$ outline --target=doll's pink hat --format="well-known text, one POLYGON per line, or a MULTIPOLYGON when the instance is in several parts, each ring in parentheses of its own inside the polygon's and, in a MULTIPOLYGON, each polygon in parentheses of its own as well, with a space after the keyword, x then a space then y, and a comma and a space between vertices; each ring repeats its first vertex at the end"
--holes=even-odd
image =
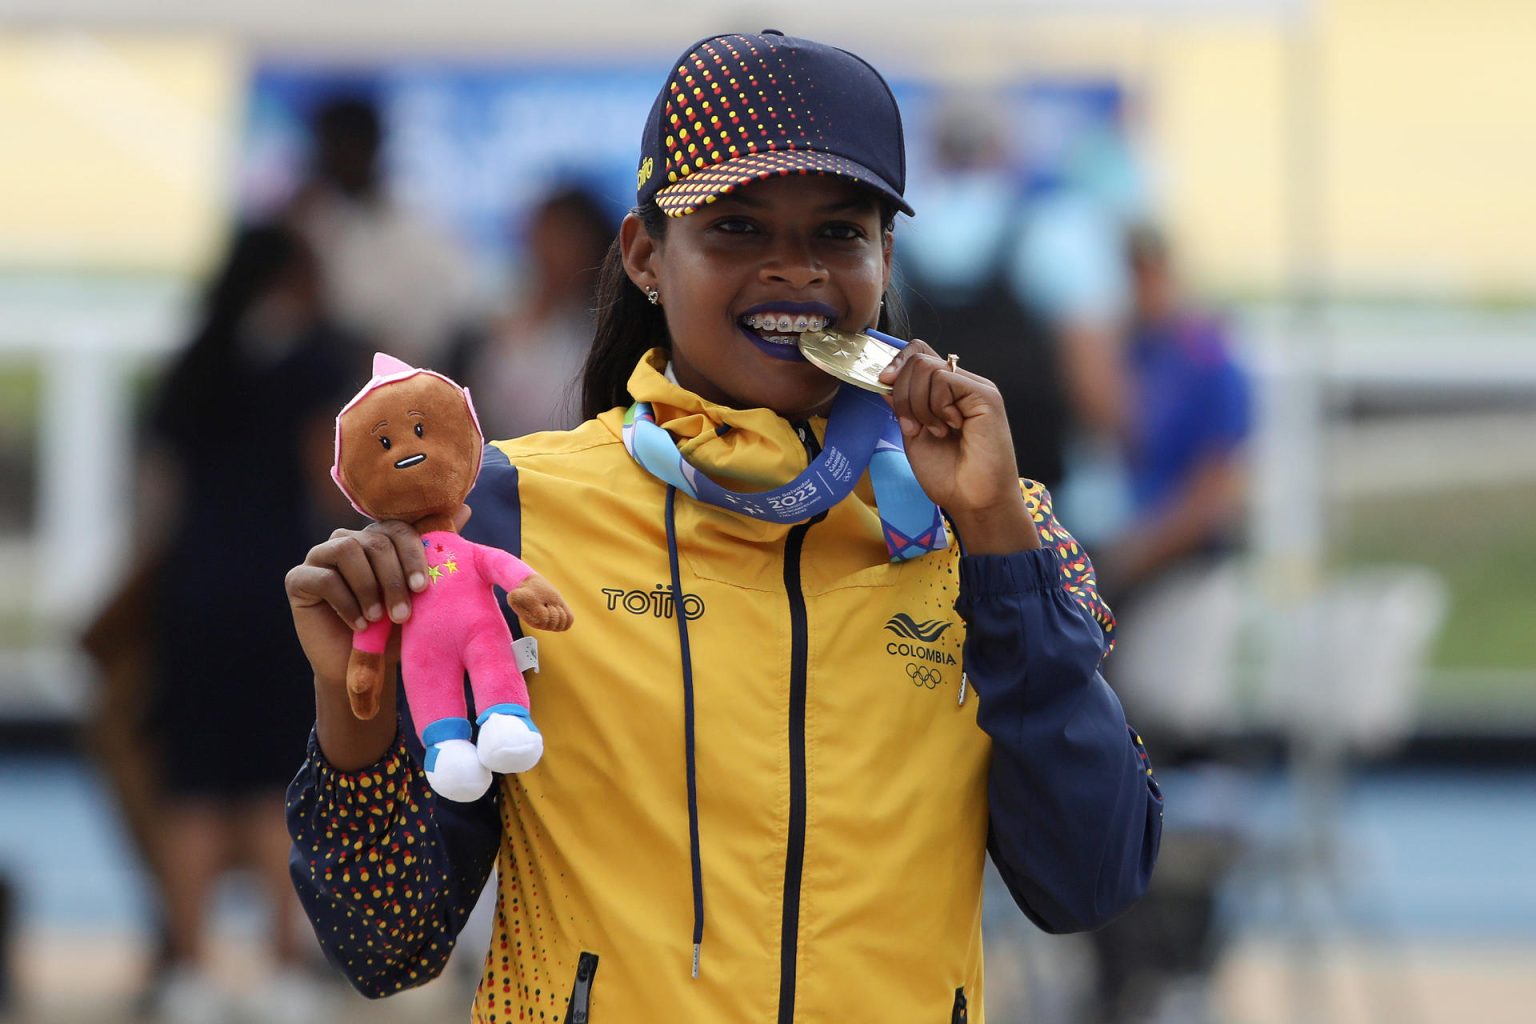
POLYGON ((367 396, 382 386, 406 380, 420 374, 426 374, 443 380, 462 394, 478 439, 475 470, 477 476, 484 436, 469 390, 445 375, 429 369, 413 367, 401 360, 385 353, 377 352, 374 357, 371 380, 337 413, 333 463, 330 476, 358 513, 372 518, 345 484, 340 470, 342 441, 341 420, 350 409, 367 396))

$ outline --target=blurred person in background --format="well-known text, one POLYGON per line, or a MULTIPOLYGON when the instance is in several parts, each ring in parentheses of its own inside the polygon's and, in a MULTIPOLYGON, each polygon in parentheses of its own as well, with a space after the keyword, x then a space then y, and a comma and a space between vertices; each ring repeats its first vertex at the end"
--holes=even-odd
POLYGON ((450 237, 389 195, 383 168, 384 127, 375 105, 365 97, 339 96, 320 104, 311 121, 311 174, 290 201, 286 219, 310 242, 323 268, 325 302, 336 322, 358 338, 365 358, 380 348, 416 365, 439 364, 456 338, 475 319, 473 273, 469 260, 450 237))
POLYGON ((595 327, 594 309, 598 271, 618 226, 603 203, 589 191, 576 185, 555 190, 535 205, 524 233, 524 253, 515 309, 492 323, 485 335, 463 341, 450 360, 446 371, 475 394, 483 428, 489 437, 514 437, 541 430, 570 428, 580 421, 577 388, 581 366, 588 352, 595 327))
POLYGON ((1017 296, 1044 319, 1055 342, 1058 377, 1070 418, 1063 444, 1063 483, 1056 493, 1058 505, 1084 543, 1096 544, 1133 520, 1125 493, 1120 450, 1126 427, 1124 398, 1129 388, 1123 354, 1125 323, 1132 300, 1132 288, 1122 252, 1126 227, 1141 215, 1147 202, 1141 166, 1124 138, 1126 102, 1116 99, 1107 118, 1080 132, 1060 155, 1040 158, 1030 169, 1024 210, 1012 255, 1010 279, 1017 296))
MULTIPOLYGON (((275 674, 307 671, 277 580, 316 539, 317 522, 334 521, 342 509, 328 480, 334 413, 345 390, 348 342, 324 317, 320 271, 305 240, 284 226, 241 228, 206 295, 200 328, 165 377, 152 411, 142 476, 149 491, 146 513, 158 553, 149 584, 149 684, 145 728, 159 793, 155 853, 163 885, 167 964, 152 1003, 167 1022, 216 1021, 228 1017, 227 998, 207 971, 210 902, 220 875, 237 863, 254 870, 270 909, 271 950, 279 973, 264 986, 256 1006, 273 1020, 302 1020, 318 999, 295 924, 297 907, 288 879, 283 790, 314 714, 312 700, 272 683, 275 674)), ((132 723, 107 723, 97 728, 132 728, 132 723)))
POLYGON ((166 918, 165 869, 161 839, 163 786, 161 762, 149 731, 149 705, 153 669, 150 644, 151 603, 162 567, 159 537, 151 537, 141 514, 127 570, 82 632, 79 643, 94 665, 96 683, 95 698, 83 726, 83 743, 109 788, 148 893, 153 950, 139 1004, 145 1010, 174 961, 166 918))
MULTIPOLYGON (((1136 162, 1115 135, 1117 120, 1076 140, 1055 160, 1020 150, 1009 131, 1010 96, 991 94, 956 94, 937 104, 932 130, 932 177, 925 181, 923 215, 905 226, 900 265, 912 334, 961 356, 961 364, 994 381, 1005 400, 1020 475, 1048 481, 1079 539, 1112 537, 1129 518, 1121 450, 1127 422, 1126 320, 1133 288, 1123 252, 1124 222, 1141 203, 1136 162)), ((1025 955, 1003 961, 989 985, 999 998, 1026 1008, 1030 1019, 1075 1020, 1094 1001, 1088 992, 1095 956, 1084 936, 1048 939, 1017 926, 999 900, 987 901, 989 934, 1008 936, 1025 955)), ((1110 662, 1116 676, 1123 658, 1117 652, 1110 662)))
POLYGON ((1158 737, 1160 766, 1166 784, 1181 794, 1180 812, 1167 817, 1160 870, 1143 902, 1090 936, 1097 967, 1090 1019, 1101 1024, 1203 1024, 1215 1020, 1209 988, 1224 937, 1217 911, 1219 889, 1244 848, 1246 774, 1225 726, 1233 695, 1231 650, 1236 638, 1239 591, 1231 584, 1230 561, 1240 547, 1247 491, 1244 449, 1252 427, 1250 384, 1217 317, 1192 305, 1182 293, 1168 244, 1155 229, 1130 231, 1125 251, 1135 297, 1124 357, 1127 394, 1122 454, 1134 527, 1122 530, 1099 548, 1100 581, 1122 621, 1114 684, 1130 715, 1158 737))
POLYGON ((958 355, 963 366, 993 381, 1006 404, 1019 473, 1055 489, 1063 480, 1063 447, 1071 423, 1053 328, 1014 284, 1011 271, 1027 214, 1024 184, 1009 152, 996 97, 955 97, 942 104, 934 125, 934 177, 925 190, 924 216, 903 227, 908 236, 900 266, 912 335, 958 355))
POLYGON ((1253 425, 1248 376, 1235 359, 1223 325, 1217 316, 1195 307, 1183 296, 1166 238, 1153 228, 1141 227, 1129 232, 1125 250, 1133 289, 1132 317, 1126 337, 1123 375, 1128 389, 1123 408, 1123 455, 1134 528, 1122 531, 1104 549, 1100 558, 1102 586, 1123 605, 1142 587, 1184 563, 1214 560, 1235 550, 1241 541, 1247 490, 1244 446, 1253 425))

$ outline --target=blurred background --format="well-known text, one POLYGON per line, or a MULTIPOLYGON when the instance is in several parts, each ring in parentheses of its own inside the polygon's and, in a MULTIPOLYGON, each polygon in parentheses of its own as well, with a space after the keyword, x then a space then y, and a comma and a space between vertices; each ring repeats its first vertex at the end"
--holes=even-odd
POLYGON ((1000 894, 987 907, 988 1014, 996 1022, 1515 1022, 1536 1002, 1536 575, 1536 64, 1536 6, 1522 0, 849 0, 837 4, 700 2, 663 14, 608 0, 556 8, 469 0, 235 4, 219 0, 9 0, 0 27, 0 527, 0 777, 0 1014, 17 1021, 455 1019, 476 982, 485 939, 471 935, 443 980, 376 1007, 326 983, 282 880, 281 786, 298 764, 312 709, 281 593, 281 572, 350 513, 326 481, 331 418, 375 346, 450 370, 474 387, 490 433, 506 436, 571 421, 568 385, 589 335, 591 272, 631 199, 638 131, 667 61, 701 34, 772 27, 852 48, 891 79, 906 116, 913 218, 897 224, 898 267, 914 331, 1004 387, 1023 473, 1053 486, 1062 520, 1089 544, 1123 628, 1107 672, 1147 739, 1170 801, 1163 858, 1147 903, 1093 937, 1037 934, 1000 894), (209 678, 209 657, 259 651, 209 678), (209 598, 243 580, 238 608, 209 598))

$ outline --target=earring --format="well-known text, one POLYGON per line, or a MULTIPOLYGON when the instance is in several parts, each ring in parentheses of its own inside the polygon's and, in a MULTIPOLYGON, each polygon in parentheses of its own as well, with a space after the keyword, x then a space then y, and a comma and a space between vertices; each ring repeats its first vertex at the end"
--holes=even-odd
POLYGON ((653 305, 659 304, 659 292, 654 286, 646 290, 646 296, 649 302, 653 305))

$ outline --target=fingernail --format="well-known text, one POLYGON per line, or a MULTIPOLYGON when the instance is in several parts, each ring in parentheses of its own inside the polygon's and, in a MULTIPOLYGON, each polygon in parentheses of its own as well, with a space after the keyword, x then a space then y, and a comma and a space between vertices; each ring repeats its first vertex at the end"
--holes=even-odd
POLYGON ((369 621, 377 621, 381 619, 384 613, 382 605, 376 604, 369 607, 364 614, 369 621))
POLYGON ((360 617, 354 621, 353 626, 354 630, 359 632, 364 631, 368 628, 369 624, 368 619, 360 617))
POLYGON ((412 573, 409 579, 409 585, 413 591, 421 591, 426 585, 426 578, 424 573, 412 573))
POLYGON ((410 616, 410 608, 408 604, 402 602, 393 606, 391 610, 391 618, 397 622, 403 622, 410 616))
POLYGON ((903 435, 909 437, 913 437, 918 433, 920 428, 918 423, 913 419, 906 417, 900 417, 899 422, 903 435))

